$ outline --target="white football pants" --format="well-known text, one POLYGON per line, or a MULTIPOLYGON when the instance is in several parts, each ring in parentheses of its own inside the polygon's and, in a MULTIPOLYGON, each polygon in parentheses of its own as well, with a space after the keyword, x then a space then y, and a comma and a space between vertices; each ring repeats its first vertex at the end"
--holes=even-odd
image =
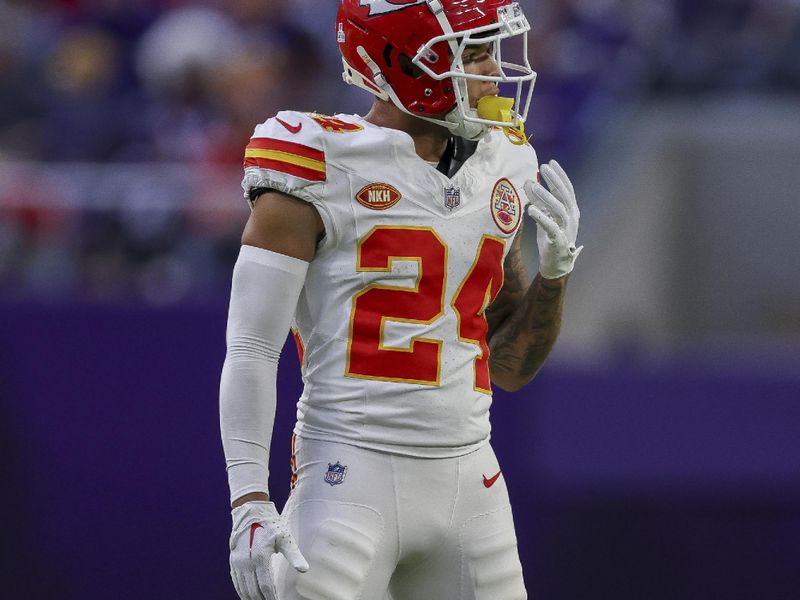
POLYGON ((386 454, 337 443, 295 439, 296 485, 282 514, 311 568, 305 575, 292 570, 282 555, 275 555, 272 560, 279 600, 523 600, 527 599, 506 486, 496 458, 489 444, 466 456, 447 459, 422 459, 386 454))

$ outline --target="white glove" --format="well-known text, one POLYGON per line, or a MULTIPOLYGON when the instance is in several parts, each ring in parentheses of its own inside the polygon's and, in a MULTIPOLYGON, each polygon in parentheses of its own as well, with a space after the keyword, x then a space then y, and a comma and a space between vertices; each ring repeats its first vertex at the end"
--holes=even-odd
POLYGON ((546 165, 542 165, 540 171, 548 188, 536 182, 528 181, 524 188, 530 202, 528 213, 537 223, 537 242, 539 253, 539 271, 545 279, 556 279, 569 274, 573 269, 575 261, 584 247, 576 247, 576 242, 580 216, 575 194, 572 184, 561 166, 554 160, 546 165))
POLYGON ((241 600, 278 600, 269 561, 274 553, 282 553, 293 567, 300 572, 308 572, 309 566, 289 531, 283 525, 273 502, 254 501, 246 503, 232 510, 233 526, 230 542, 230 558, 231 576, 235 588, 241 600))

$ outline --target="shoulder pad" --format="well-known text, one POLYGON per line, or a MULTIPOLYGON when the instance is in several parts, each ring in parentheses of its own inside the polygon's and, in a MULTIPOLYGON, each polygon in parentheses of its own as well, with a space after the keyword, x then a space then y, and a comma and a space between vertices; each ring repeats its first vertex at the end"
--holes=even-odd
MULTIPOLYGON (((530 142, 530 138, 517 137, 516 132, 510 133, 506 130, 492 132, 495 145, 495 156, 501 165, 504 175, 521 189, 525 182, 538 179, 539 166, 537 154, 530 142)), ((527 195, 522 195, 523 205, 528 204, 527 195)))
POLYGON ((326 165, 324 149, 319 129, 306 114, 293 111, 282 111, 257 127, 245 151, 244 165, 246 169, 257 168, 269 173, 277 174, 282 178, 289 177, 300 181, 313 182, 322 182, 326 180, 326 165))
POLYGON ((244 163, 245 174, 242 183, 245 198, 252 207, 259 190, 272 189, 313 203, 322 197, 322 187, 327 180, 328 171, 322 130, 304 113, 292 111, 283 111, 258 126, 245 150, 244 163))
POLYGON ((533 167, 538 169, 537 157, 536 153, 531 143, 532 137, 526 136, 514 130, 502 129, 498 128, 492 131, 492 136, 496 140, 497 150, 514 162, 520 161, 533 167))

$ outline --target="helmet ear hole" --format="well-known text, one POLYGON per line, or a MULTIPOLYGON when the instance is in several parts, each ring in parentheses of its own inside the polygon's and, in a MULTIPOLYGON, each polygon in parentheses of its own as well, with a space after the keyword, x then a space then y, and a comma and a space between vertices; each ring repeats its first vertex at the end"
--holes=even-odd
POLYGON ((391 56, 393 49, 392 44, 386 44, 383 54, 384 61, 387 67, 392 68, 392 60, 391 56))
POLYGON ((412 59, 408 55, 401 53, 399 56, 399 64, 401 69, 403 73, 415 79, 423 76, 424 72, 412 62, 412 59))

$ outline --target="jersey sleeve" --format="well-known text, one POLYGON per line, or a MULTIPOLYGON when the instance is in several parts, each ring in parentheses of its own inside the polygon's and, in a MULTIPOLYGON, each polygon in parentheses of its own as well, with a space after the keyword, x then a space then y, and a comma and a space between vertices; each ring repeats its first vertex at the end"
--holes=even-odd
POLYGON ((312 203, 320 203, 327 178, 327 168, 322 138, 319 128, 314 128, 305 114, 292 111, 283 111, 257 126, 245 150, 243 189, 245 198, 252 207, 254 192, 260 189, 273 189, 312 203))
POLYGON ((293 111, 283 111, 257 126, 245 150, 243 188, 245 198, 252 210, 259 191, 269 189, 281 192, 310 203, 317 209, 326 231, 325 244, 331 244, 337 228, 325 197, 329 174, 324 145, 323 130, 312 121, 307 114, 293 111))

